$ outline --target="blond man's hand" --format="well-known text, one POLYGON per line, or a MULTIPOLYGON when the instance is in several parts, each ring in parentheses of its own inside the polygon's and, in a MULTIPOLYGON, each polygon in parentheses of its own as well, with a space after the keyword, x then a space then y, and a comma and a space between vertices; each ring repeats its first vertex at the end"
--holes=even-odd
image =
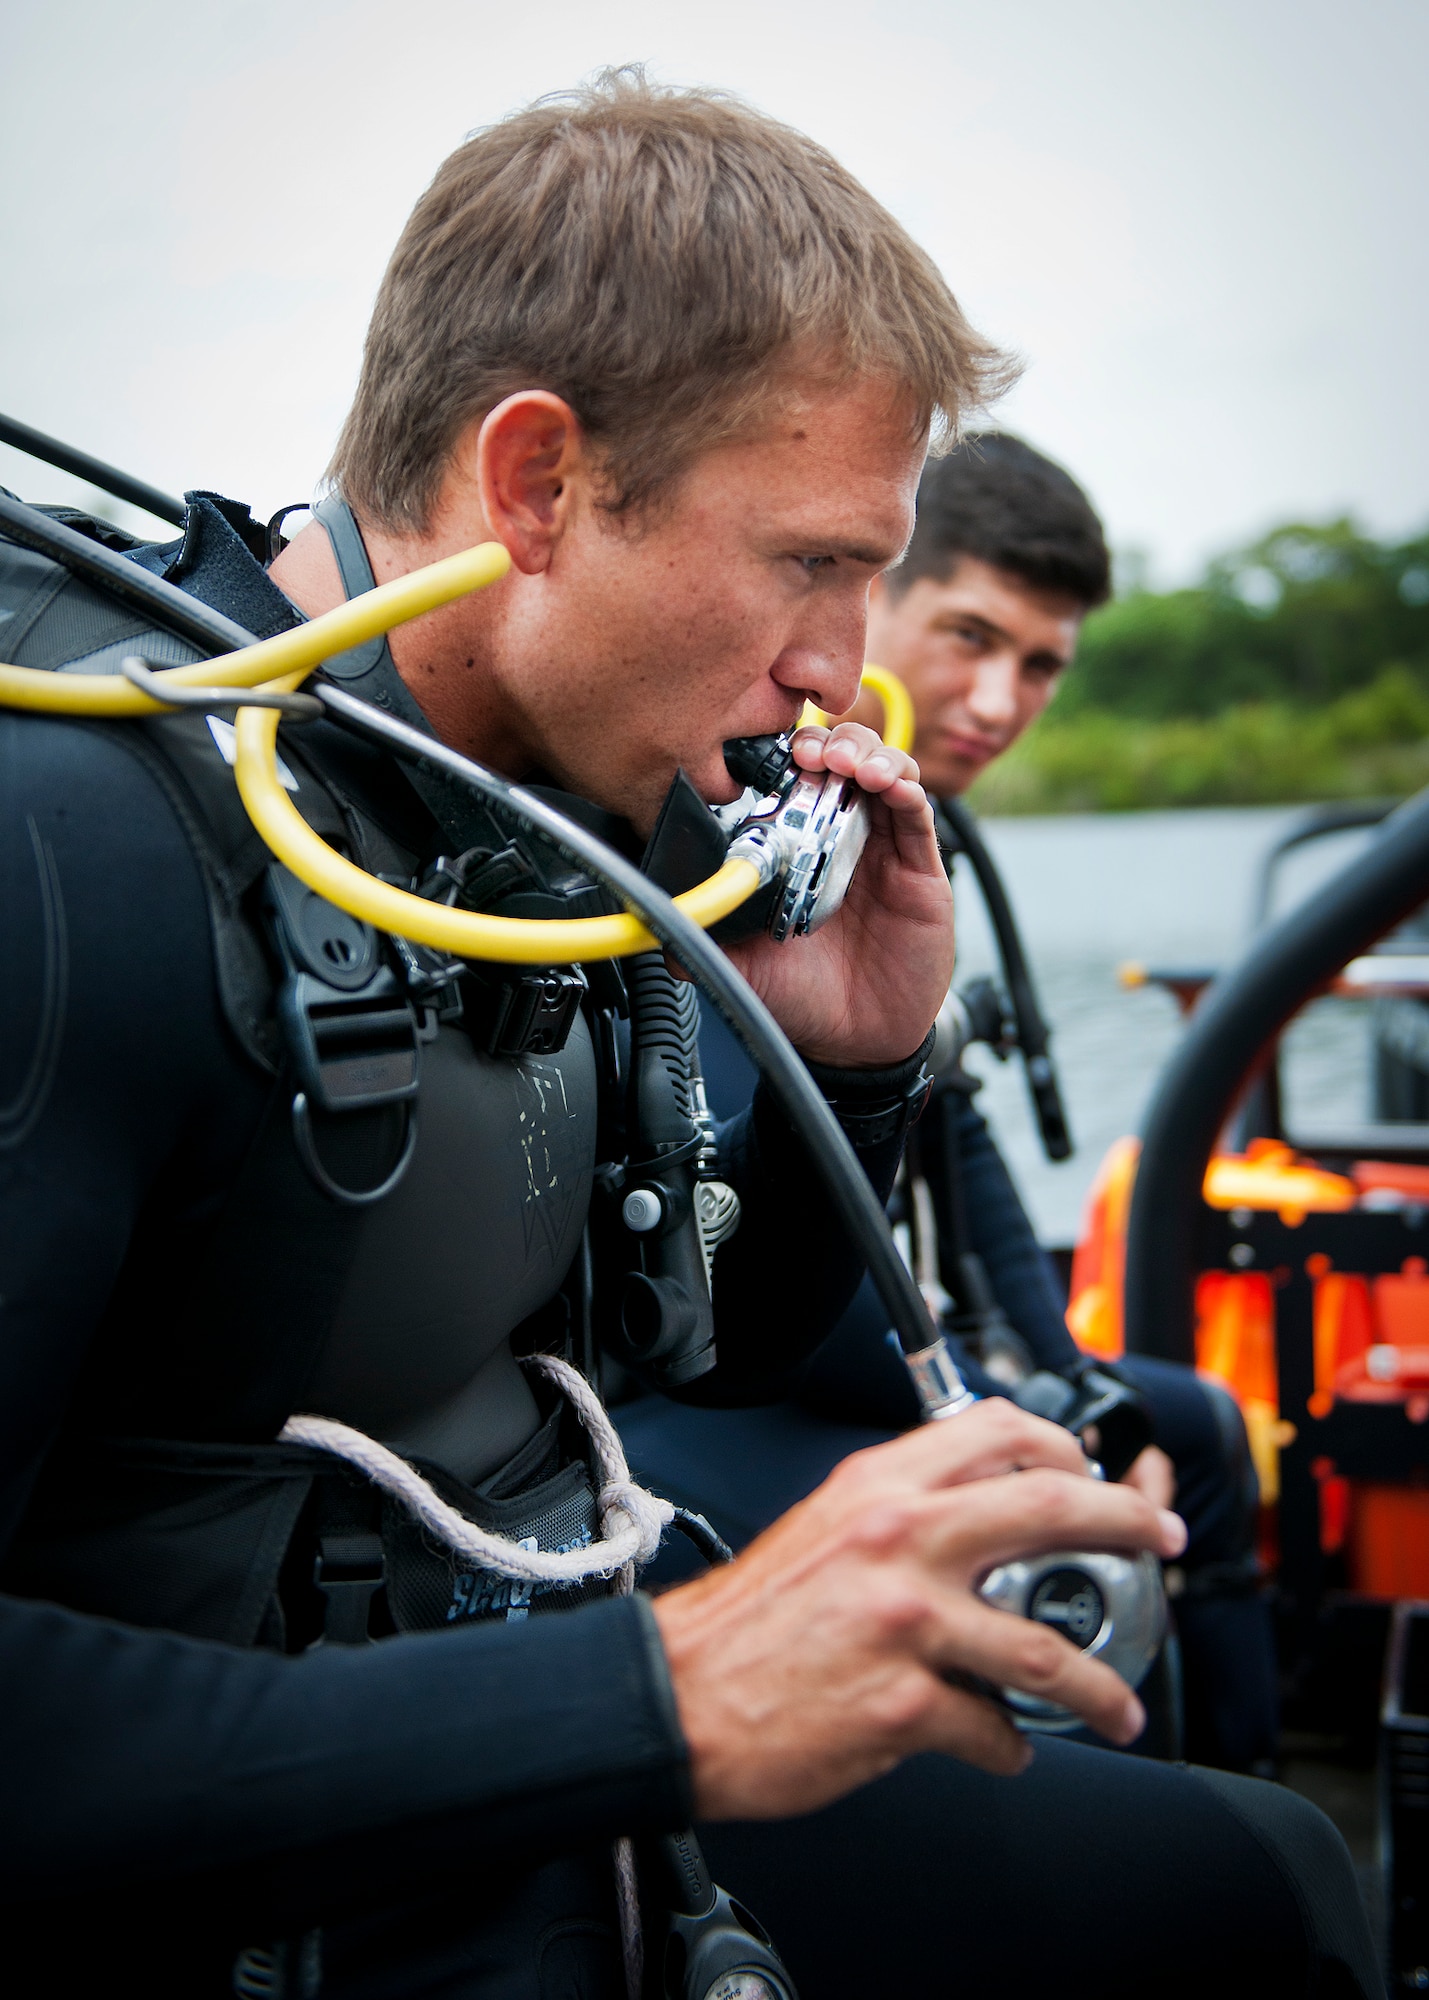
POLYGON ((998 1774, 1021 1771, 1031 1752, 1000 1706, 978 1688, 1011 1686, 1070 1708, 1110 1741, 1123 1745, 1138 1736, 1146 1719, 1135 1695, 1110 1668, 1086 1656, 1051 1629, 992 1608, 977 1595, 977 1585, 999 1562, 1061 1548, 1147 1550, 1168 1559, 1184 1548, 1185 1526, 1131 1486, 1092 1479, 1079 1444, 1067 1432, 998 1399, 847 1459, 811 1496, 783 1517, 731 1564, 654 1600, 690 1757, 697 1814, 706 1819, 780 1817, 815 1810, 919 1751, 940 1750, 998 1774))
POLYGON ((949 988, 953 968, 953 911, 951 889, 937 848, 932 812, 912 757, 885 746, 873 730, 845 722, 831 731, 808 726, 792 739, 795 759, 806 771, 830 770, 854 779, 869 797, 873 828, 841 909, 813 935, 777 945, 765 935, 730 947, 729 955, 802 1053, 810 1059, 842 1067, 880 1068, 910 1056, 922 1042, 949 988))

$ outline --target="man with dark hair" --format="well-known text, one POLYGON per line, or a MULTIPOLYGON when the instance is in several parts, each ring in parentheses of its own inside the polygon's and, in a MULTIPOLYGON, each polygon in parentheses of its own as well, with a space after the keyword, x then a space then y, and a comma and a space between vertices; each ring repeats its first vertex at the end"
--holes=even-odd
MULTIPOLYGON (((957 796, 1039 716, 1072 663, 1082 619, 1110 594, 1110 561, 1100 521, 1080 488, 1065 471, 1014 436, 985 431, 928 464, 919 485, 917 522, 904 560, 871 583, 867 653, 907 685, 918 721, 914 750, 928 791, 943 801, 957 796)), ((1121 1473, 1161 1506, 1175 1504, 1189 1526, 1176 1613, 1185 1671, 1187 1749, 1195 1760, 1245 1770, 1269 1768, 1276 1749, 1276 1687, 1273 1636, 1255 1565, 1256 1481, 1242 1420, 1230 1394, 1180 1365, 1131 1356, 1111 1369, 1149 1416, 1150 1439, 1121 1473)), ((711 1515, 734 1542, 743 1543, 854 1445, 917 1421, 917 1411, 875 1293, 865 1284, 843 1322, 801 1374, 782 1454, 768 1413, 716 1426, 703 1414, 644 1405, 622 1417, 641 1467, 711 1515), (735 1434, 741 1421, 752 1434, 742 1453, 735 1434)), ((1069 1416, 1089 1365, 1067 1330, 1058 1283, 974 1098, 976 1082, 958 1067, 939 1081, 914 1137, 909 1171, 929 1186, 937 1219, 937 1262, 960 1326, 978 1317, 961 1267, 970 1254, 990 1283, 992 1357, 970 1336, 967 1373, 981 1393, 1012 1394, 1049 1413, 1063 1396, 1046 1378, 1061 1378, 1069 1416)), ((718 1022, 704 1033, 711 1091, 722 1113, 747 1098, 753 1074, 718 1022)))
MULTIPOLYGON (((623 1095, 619 1019, 643 975, 675 985, 658 953, 619 983, 567 975, 553 1027, 545 973, 423 960, 298 890, 236 808, 220 719, 162 712, 124 723, 0 714, 0 932, 6 940, 0 1261, 0 1687, 8 1963, 30 1950, 32 1990, 101 1993, 132 1979, 149 1995, 510 2000, 639 1991, 627 1845, 707 1824, 717 1864, 787 1943, 807 2000, 859 1992, 1045 1991, 1048 1964, 1072 1960, 1068 1991, 1302 1993, 1334 1964, 1364 1994, 1373 1976, 1347 1855, 1322 1817, 1260 1785, 1113 1761, 1087 1795, 1087 1751, 1031 1755, 992 1689, 1015 1688, 1064 1704, 1118 1742, 1140 1728, 1140 1704, 1109 1667, 978 1595, 992 1566, 1049 1545, 1178 1552, 1182 1525, 1131 1489, 1097 1483, 1068 1432, 1000 1402, 862 1454, 735 1562, 657 1598, 620 1593, 611 1522, 630 1493, 579 1357, 602 1265, 639 1270, 616 1201, 644 1084, 623 1095), (1045 1890, 1043 1854, 1072 1828, 1101 1869, 1045 1890), (344 1102, 308 1101, 318 1035, 335 1021, 344 1102), (393 1033, 421 1101, 415 1123, 379 1088, 393 1033), (1307 1865, 1327 1888, 1310 1909, 1295 1886, 1307 1865)), ((743 106, 618 75, 475 135, 420 200, 383 282, 332 493, 266 571, 267 536, 237 503, 191 494, 181 541, 139 546, 92 520, 86 532, 266 637, 482 541, 503 545, 501 581, 326 662, 324 673, 426 734, 550 788, 565 810, 656 870, 660 812, 684 772, 706 805, 733 802, 724 740, 788 730, 809 698, 836 712, 856 696, 869 582, 904 550, 926 446, 1006 373, 907 233, 819 147, 743 106)), ((843 906, 814 936, 733 947, 887 1194, 951 964, 951 897, 913 762, 853 723, 799 734, 799 764, 853 779, 869 799, 870 839, 843 906)), ((799 1138, 765 1092, 720 1133, 692 1129, 679 1157, 711 1149, 744 1214, 713 1256, 714 1366, 683 1392, 734 1403, 768 1398, 838 1316, 859 1274, 799 1138)), ((523 825, 317 720, 281 738, 296 811, 376 874, 481 912, 572 918, 603 897, 523 825)), ((70 573, 10 513, 19 541, 0 541, 0 645, 13 667, 114 673, 133 651, 175 665, 196 649, 70 573)), ((648 1991, 683 1979, 653 1871, 648 1991)))
POLYGON ((902 562, 875 581, 870 591, 869 656, 901 677, 913 696, 918 722, 915 750, 927 787, 937 798, 959 794, 1039 716, 1073 658, 1082 621, 1111 593, 1110 559, 1100 522, 1085 495, 1067 473, 1017 438, 990 431, 969 436, 944 458, 931 460, 920 482, 915 532, 902 562))
POLYGON ((900 596, 921 576, 945 582, 961 562, 971 559, 1007 573, 1038 589, 1066 594, 1088 611, 1104 603, 1111 594, 1111 563, 1101 523, 1081 487, 1059 466, 1015 436, 997 431, 966 434, 952 451, 929 464, 920 483, 917 523, 905 558, 884 577, 900 596))

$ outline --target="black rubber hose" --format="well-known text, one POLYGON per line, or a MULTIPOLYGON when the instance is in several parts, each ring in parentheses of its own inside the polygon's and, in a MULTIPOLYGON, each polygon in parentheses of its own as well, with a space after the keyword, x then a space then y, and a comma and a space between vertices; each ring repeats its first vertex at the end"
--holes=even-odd
POLYGON ((1347 963, 1423 902, 1429 892, 1429 791, 1398 809, 1367 851, 1320 891, 1255 940, 1240 963, 1214 982, 1197 1008, 1149 1109, 1128 1227, 1125 1288, 1125 1336, 1129 1351, 1190 1364, 1194 1359, 1194 1295, 1204 1172, 1224 1120, 1261 1052, 1305 1002, 1347 963))
POLYGON ((656 1050, 665 1064, 682 1113, 693 1122, 692 1075, 698 1073, 698 1004, 690 984, 676 979, 667 967, 662 953, 651 952, 634 955, 623 962, 631 1013, 631 1080, 638 1075, 640 1057, 647 1048, 656 1050))
POLYGON ((1013 911, 997 869, 970 811, 955 797, 940 801, 940 808, 973 868, 993 927, 1015 1020, 1031 1100, 1047 1157, 1056 1162, 1070 1157, 1074 1150, 1055 1066, 1050 1053, 1050 1031, 1041 1011, 1013 911))
POLYGON ((183 526, 186 512, 184 502, 75 448, 69 446, 13 418, 0 414, 0 441, 33 458, 80 477, 93 486, 174 525, 183 526))
MULTIPOLYGON (((938 1338, 917 1285, 897 1251, 883 1210, 843 1130, 783 1031, 715 943, 639 870, 613 849, 525 789, 506 782, 443 744, 333 686, 308 683, 331 715, 412 761, 437 766, 539 830, 555 847, 601 879, 677 959, 724 1018, 766 1079, 792 1125, 804 1139, 813 1168, 822 1175, 839 1212, 864 1253, 870 1274, 906 1353, 920 1353, 938 1338)), ((0 496, 0 529, 138 603, 210 655, 255 644, 253 635, 191 597, 30 508, 0 496)))
POLYGON ((211 657, 258 643, 244 628, 126 558, 29 506, 0 493, 0 534, 45 554, 81 576, 144 611, 158 623, 211 657))
POLYGON ((1275 878, 1279 863, 1293 850, 1308 843, 1335 833, 1379 825, 1396 810, 1398 802, 1387 798, 1351 801, 1335 801, 1308 809, 1266 855, 1261 864, 1252 906, 1252 928, 1259 931, 1269 918, 1275 878))

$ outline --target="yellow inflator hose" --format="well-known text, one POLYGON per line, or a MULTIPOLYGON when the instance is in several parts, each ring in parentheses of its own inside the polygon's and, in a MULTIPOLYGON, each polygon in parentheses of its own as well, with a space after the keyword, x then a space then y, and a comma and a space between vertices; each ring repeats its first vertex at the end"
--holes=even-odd
MULTIPOLYGON (((422 614, 499 580, 510 568, 510 557, 500 543, 487 543, 394 579, 292 630, 220 658, 162 671, 156 678, 180 688, 187 686, 254 687, 295 672, 299 681, 325 661, 422 614)), ((0 664, 0 705, 40 712, 108 717, 138 717, 164 712, 163 706, 118 675, 69 674, 0 664)))
MULTIPOLYGON (((382 930, 464 958, 548 965, 607 959, 660 948, 654 936, 631 915, 556 920, 509 919, 450 908, 388 885, 345 860, 319 837, 297 811, 277 777, 274 759, 278 714, 245 707, 237 712, 235 773, 245 808, 265 843, 290 870, 325 899, 382 930)), ((704 883, 674 900, 703 929, 741 905, 760 884, 759 873, 751 862, 735 857, 704 883)), ((296 675, 282 685, 296 685, 296 675)))
MULTIPOLYGON (((916 716, 912 700, 904 683, 888 669, 872 664, 865 664, 861 677, 861 687, 875 694, 883 706, 883 724, 880 732, 887 746, 906 752, 912 751, 916 733, 916 716)), ((826 726, 834 719, 827 713, 808 703, 801 722, 826 726)))

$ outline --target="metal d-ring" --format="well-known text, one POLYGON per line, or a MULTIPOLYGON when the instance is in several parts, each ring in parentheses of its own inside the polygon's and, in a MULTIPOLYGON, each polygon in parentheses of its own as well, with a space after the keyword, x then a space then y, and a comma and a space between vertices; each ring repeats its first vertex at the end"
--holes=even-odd
POLYGON ((322 704, 313 696, 256 689, 193 686, 180 687, 160 677, 141 656, 128 656, 120 663, 123 677, 155 701, 175 709, 195 709, 207 712, 253 707, 277 710, 292 720, 315 720, 324 713, 322 704))
POLYGON ((355 1190, 343 1187, 333 1179, 319 1157, 306 1092, 299 1091, 292 1100, 292 1123, 295 1144, 305 1167, 321 1191, 330 1199, 343 1205, 364 1206, 377 1202, 393 1191, 405 1175, 414 1153, 417 1135, 417 1117, 413 1104, 406 1100, 402 1106, 405 1118, 403 1144, 397 1162, 381 1183, 371 1189, 355 1190))

